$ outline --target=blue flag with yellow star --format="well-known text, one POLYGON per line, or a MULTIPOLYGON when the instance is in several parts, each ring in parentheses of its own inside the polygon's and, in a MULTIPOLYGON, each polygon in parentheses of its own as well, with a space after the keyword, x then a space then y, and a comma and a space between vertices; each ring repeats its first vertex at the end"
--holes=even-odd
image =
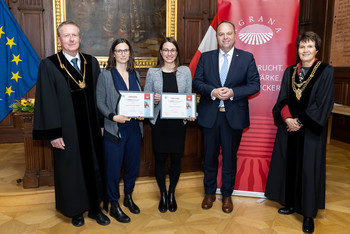
POLYGON ((3 0, 0 0, 0 122, 4 119, 11 110, 10 105, 14 103, 14 100, 19 100, 33 87, 36 82, 38 69, 40 61, 37 55, 33 49, 3 0))

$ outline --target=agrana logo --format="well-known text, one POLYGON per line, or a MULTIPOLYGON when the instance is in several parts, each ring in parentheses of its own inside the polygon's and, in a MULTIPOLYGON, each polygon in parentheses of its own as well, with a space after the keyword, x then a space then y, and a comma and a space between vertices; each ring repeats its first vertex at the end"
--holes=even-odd
POLYGON ((259 16, 261 17, 255 19, 253 16, 249 16, 246 20, 243 19, 239 20, 238 25, 242 27, 244 27, 238 32, 238 37, 243 43, 251 45, 261 45, 267 43, 278 33, 283 29, 279 27, 276 27, 276 20, 272 18, 266 18, 266 20, 263 16, 259 16))

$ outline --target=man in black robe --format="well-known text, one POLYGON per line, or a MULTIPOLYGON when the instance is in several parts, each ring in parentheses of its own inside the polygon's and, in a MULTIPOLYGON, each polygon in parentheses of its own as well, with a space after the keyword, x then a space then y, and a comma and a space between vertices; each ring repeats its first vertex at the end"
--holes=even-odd
POLYGON ((72 223, 75 227, 84 225, 83 212, 88 211, 88 217, 94 219, 101 225, 108 225, 111 220, 101 212, 100 205, 105 195, 103 147, 99 118, 96 106, 95 89, 98 76, 100 72, 98 61, 90 55, 84 54, 78 51, 81 41, 79 27, 73 22, 63 22, 57 29, 58 41, 62 47, 62 51, 41 61, 39 68, 36 90, 36 101, 35 105, 33 139, 49 140, 53 148, 56 208, 66 216, 72 217, 72 223))

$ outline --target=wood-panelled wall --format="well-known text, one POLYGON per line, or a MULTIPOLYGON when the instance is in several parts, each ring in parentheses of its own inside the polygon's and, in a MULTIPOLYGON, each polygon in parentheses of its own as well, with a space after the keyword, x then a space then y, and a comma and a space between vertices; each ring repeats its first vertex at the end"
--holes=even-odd
MULTIPOLYGON (((51 0, 4 0, 7 5, 26 35, 39 57, 43 58, 54 53, 53 18, 53 4, 51 0)), ((184 64, 189 64, 209 26, 217 10, 217 0, 178 0, 178 27, 177 38, 179 43, 181 59, 184 64)), ((314 31, 322 37, 323 41, 322 49, 319 53, 319 58, 326 62, 329 62, 333 14, 335 0, 300 0, 299 32, 310 30, 314 31)), ((350 105, 350 67, 335 67, 335 80, 336 102, 346 105, 350 105)), ((14 128, 12 116, 10 115, 0 123, 0 143, 11 142, 19 142, 23 141, 22 136, 19 130, 14 128)), ((350 142, 350 118, 335 115, 333 119, 333 127, 332 138, 347 142, 350 142)), ((143 85, 147 69, 140 69, 143 85)), ((34 88, 27 93, 26 97, 34 97, 34 88)), ((190 148, 193 146, 198 139, 192 139, 186 139, 193 143, 190 148)), ((196 124, 189 124, 196 128, 196 124)), ((188 132, 192 131, 190 125, 188 132)), ((145 129, 147 133, 147 123, 145 129)))

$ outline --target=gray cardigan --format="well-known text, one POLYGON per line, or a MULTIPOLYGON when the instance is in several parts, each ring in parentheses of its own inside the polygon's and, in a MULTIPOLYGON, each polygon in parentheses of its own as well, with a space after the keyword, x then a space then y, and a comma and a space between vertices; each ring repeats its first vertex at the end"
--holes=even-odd
MULTIPOLYGON (((152 92, 161 94, 163 91, 163 83, 162 68, 150 68, 147 73, 144 90, 146 92, 152 92)), ((177 68, 176 75, 176 79, 179 93, 191 93, 192 91, 192 78, 190 69, 186 66, 181 66, 177 68)), ((160 106, 158 103, 154 108, 154 118, 149 121, 154 125, 156 121, 160 111, 160 106)), ((183 122, 186 123, 186 121, 183 122)))
MULTIPOLYGON (((97 83, 96 92, 97 106, 100 112, 104 117, 104 128, 105 134, 110 134, 117 138, 118 142, 122 139, 119 131, 119 124, 113 120, 113 116, 117 114, 119 99, 120 101, 120 93, 116 86, 116 85, 112 76, 112 72, 108 70, 104 70, 99 76, 97 83)), ((139 74, 140 73, 136 72, 136 76, 138 85, 141 91, 140 84, 140 79, 139 74)), ((143 122, 139 120, 140 131, 143 136, 143 122)))

